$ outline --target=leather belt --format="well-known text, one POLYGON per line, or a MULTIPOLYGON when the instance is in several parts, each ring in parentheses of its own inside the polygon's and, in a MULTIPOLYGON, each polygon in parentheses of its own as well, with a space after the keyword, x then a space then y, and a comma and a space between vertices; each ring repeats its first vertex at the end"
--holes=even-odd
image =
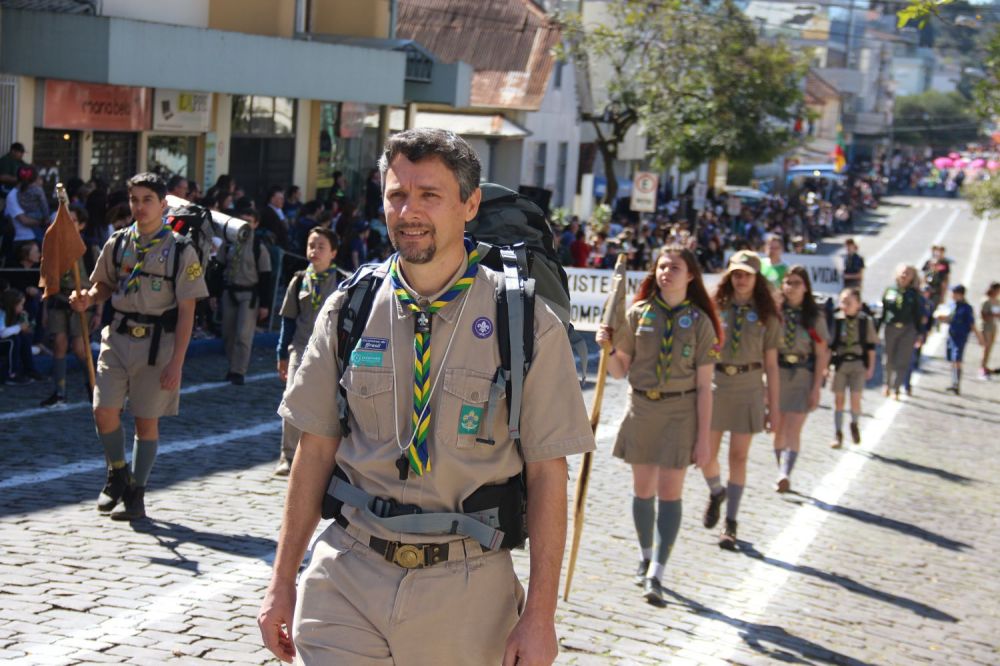
POLYGON ((861 355, 853 354, 843 354, 835 356, 838 362, 846 362, 859 361, 864 360, 861 355))
MULTIPOLYGON (((369 536, 367 546, 380 555, 388 562, 406 569, 416 569, 428 567, 448 561, 451 543, 409 543, 390 541, 374 536, 369 536)), ((342 515, 338 515, 335 520, 345 531, 351 523, 342 515)), ((458 546, 462 546, 462 541, 452 542, 458 546)))
POLYGON ((133 325, 129 326, 127 325, 124 332, 131 337, 138 339, 144 338, 151 334, 153 330, 153 326, 133 325))
POLYGON ((903 328, 907 325, 901 322, 895 322, 891 324, 893 325, 892 326, 899 329, 903 328))
POLYGON ((815 363, 815 356, 811 354, 810 355, 790 354, 784 354, 779 357, 779 366, 783 368, 792 368, 807 367, 811 368, 815 363))
POLYGON ((729 376, 733 376, 746 373, 763 367, 761 363, 757 362, 742 365, 734 364, 727 364, 719 363, 715 365, 716 370, 721 372, 729 376))
POLYGON ((690 394, 695 393, 696 389, 689 389, 684 391, 664 392, 656 390, 638 391, 641 395, 650 400, 656 401, 684 396, 690 394))

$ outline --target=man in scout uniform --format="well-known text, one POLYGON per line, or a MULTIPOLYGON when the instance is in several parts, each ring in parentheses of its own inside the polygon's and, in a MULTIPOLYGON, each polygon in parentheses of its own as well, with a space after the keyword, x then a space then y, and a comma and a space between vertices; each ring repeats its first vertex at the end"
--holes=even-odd
POLYGON ((229 244, 224 255, 224 276, 225 284, 222 306, 223 314, 222 335, 229 368, 225 379, 235 385, 243 385, 250 360, 254 335, 257 323, 268 316, 272 296, 271 285, 271 261, 269 252, 262 242, 255 239, 259 223, 257 211, 250 209, 239 212, 240 217, 250 223, 253 233, 245 240, 229 244))
MULTIPOLYGON (((332 264, 340 243, 334 230, 324 227, 315 227, 309 232, 306 244, 306 256, 310 263, 306 270, 297 272, 289 284, 280 312, 282 318, 277 350, 277 369, 281 380, 290 388, 315 324, 316 317, 321 307, 337 287, 336 267, 332 264)), ((287 421, 283 421, 281 453, 274 475, 279 476, 288 476, 301 432, 287 421)))
POLYGON ((103 248, 90 278, 92 285, 88 290, 74 292, 69 299, 73 310, 81 311, 110 299, 114 319, 103 329, 94 396, 94 412, 98 435, 105 450, 108 467, 107 482, 98 499, 98 510, 109 513, 124 496, 125 510, 110 514, 113 520, 135 520, 145 517, 144 494, 157 451, 159 417, 177 414, 182 369, 192 329, 196 300, 208 296, 195 248, 164 223, 166 184, 155 174, 141 173, 128 180, 130 210, 135 221, 111 236, 103 248), (126 399, 136 422, 131 474, 125 464, 125 439, 120 418, 126 399))
POLYGON ((495 293, 504 278, 480 265, 475 245, 463 243, 464 225, 475 217, 481 197, 479 159, 465 140, 445 130, 414 129, 391 136, 380 162, 389 237, 397 250, 377 290, 364 332, 342 372, 338 363, 338 322, 348 291, 338 291, 321 310, 298 372, 278 412, 303 433, 293 463, 273 574, 258 619, 265 645, 284 662, 297 657, 304 664, 551 664, 557 652, 554 618, 559 571, 565 542, 567 476, 565 456, 594 449, 594 442, 580 392, 565 387, 578 385, 565 327, 536 299, 532 363, 524 381, 518 432, 508 430, 506 408, 490 408, 493 378, 501 364, 495 293), (469 514, 471 498, 509 486, 525 471, 527 523, 530 527, 531 586, 526 600, 505 547, 465 535, 484 525, 469 514), (350 489, 365 498, 362 509, 346 501, 340 516, 317 539, 296 600, 295 577, 320 515, 320 505, 335 465, 350 489), (443 517, 441 530, 423 529, 443 517), (346 406, 345 431, 337 411, 346 406))

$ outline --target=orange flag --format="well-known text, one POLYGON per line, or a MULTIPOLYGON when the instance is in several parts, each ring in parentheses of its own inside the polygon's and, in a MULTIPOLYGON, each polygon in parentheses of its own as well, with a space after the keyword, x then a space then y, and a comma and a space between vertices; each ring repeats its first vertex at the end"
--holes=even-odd
POLYGON ((59 292, 61 278, 67 271, 71 270, 75 262, 86 253, 86 247, 78 230, 70 215, 66 203, 60 203, 55 220, 45 232, 42 247, 39 285, 44 291, 44 299, 59 292))

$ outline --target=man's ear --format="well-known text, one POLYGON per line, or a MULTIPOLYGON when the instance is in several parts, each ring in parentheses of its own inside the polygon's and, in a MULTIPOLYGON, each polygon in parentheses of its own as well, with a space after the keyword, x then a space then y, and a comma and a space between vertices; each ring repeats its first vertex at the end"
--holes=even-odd
POLYGON ((478 213, 478 209, 482 198, 482 190, 478 186, 470 195, 464 204, 466 207, 466 223, 467 223, 474 219, 478 213))

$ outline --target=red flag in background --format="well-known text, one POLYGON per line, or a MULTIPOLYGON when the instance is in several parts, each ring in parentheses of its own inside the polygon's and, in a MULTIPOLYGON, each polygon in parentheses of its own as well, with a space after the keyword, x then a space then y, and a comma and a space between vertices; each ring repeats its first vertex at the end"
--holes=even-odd
POLYGON ((39 286, 44 290, 43 298, 47 298, 59 292, 61 278, 67 271, 71 270, 75 262, 85 254, 86 247, 65 203, 60 203, 55 220, 46 231, 42 245, 39 286))

